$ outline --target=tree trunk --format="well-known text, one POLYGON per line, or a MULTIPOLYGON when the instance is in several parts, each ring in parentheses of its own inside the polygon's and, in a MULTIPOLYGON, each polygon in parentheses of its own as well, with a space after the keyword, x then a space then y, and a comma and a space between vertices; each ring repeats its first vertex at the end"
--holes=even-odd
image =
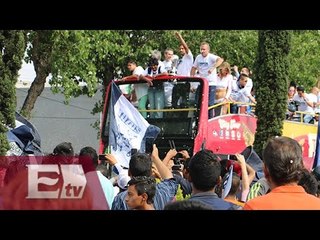
POLYGON ((36 101, 38 97, 43 92, 46 80, 47 77, 51 71, 50 59, 52 47, 52 43, 50 39, 53 31, 34 31, 34 36, 32 40, 31 59, 34 65, 35 73, 36 71, 36 76, 34 80, 31 85, 30 89, 28 90, 28 94, 20 111, 21 114, 28 119, 30 119, 31 113, 34 107, 36 101))
POLYGON ((30 89, 28 90, 28 94, 24 102, 20 112, 21 112, 22 115, 28 119, 30 119, 31 113, 31 112, 33 109, 38 96, 40 96, 44 89, 46 78, 48 75, 44 72, 38 72, 34 80, 31 85, 30 89))

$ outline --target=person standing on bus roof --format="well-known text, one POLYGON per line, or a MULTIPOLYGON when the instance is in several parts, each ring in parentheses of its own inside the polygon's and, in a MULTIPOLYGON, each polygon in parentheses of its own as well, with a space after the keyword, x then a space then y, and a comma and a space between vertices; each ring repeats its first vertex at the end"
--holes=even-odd
MULTIPOLYGON (((193 55, 191 51, 183 38, 179 32, 175 32, 175 34, 179 41, 180 42, 179 49, 181 57, 178 61, 177 66, 177 75, 182 76, 190 76, 191 69, 193 65, 194 59, 193 55)), ((184 87, 181 92, 177 91, 177 87, 173 89, 172 104, 174 108, 175 106, 173 105, 177 105, 178 100, 186 105, 186 103, 190 100, 194 102, 195 100, 195 91, 197 88, 199 84, 199 82, 191 82, 188 90, 189 94, 184 91, 184 87)))
MULTIPOLYGON (((253 82, 251 78, 252 72, 249 68, 250 67, 244 66, 241 70, 239 74, 238 68, 235 64, 233 68, 235 76, 239 82, 240 75, 243 74, 247 75, 247 83, 245 87, 247 90, 247 92, 252 93, 253 89, 253 82)), ((246 111, 249 112, 251 111, 251 106, 246 106, 246 111)), ((254 95, 253 93, 252 95, 254 95)))
MULTIPOLYGON (((149 86, 148 94, 148 98, 150 105, 150 109, 163 109, 164 107, 164 92, 163 83, 161 82, 157 82, 153 83, 153 79, 157 76, 165 75, 169 75, 168 74, 164 68, 160 66, 158 60, 155 58, 151 58, 149 61, 148 66, 144 71, 144 73, 139 76, 139 80, 146 80, 149 86)), ((151 112, 150 114, 150 118, 162 118, 163 116, 163 112, 151 112)))
MULTIPOLYGON (((210 53, 210 45, 206 42, 202 42, 200 46, 200 50, 201 54, 198 55, 195 60, 192 68, 190 74, 191 77, 195 76, 196 70, 198 70, 200 77, 206 78, 208 80, 209 86, 209 104, 207 105, 211 106, 214 105, 215 97, 215 93, 217 82, 217 73, 216 68, 220 66, 224 59, 216 55, 210 53)), ((211 118, 215 115, 213 109, 209 109, 209 118, 211 118)))
POLYGON ((176 32, 175 34, 179 40, 180 42, 179 50, 182 57, 183 58, 179 59, 177 66, 177 75, 186 76, 190 76, 190 74, 194 59, 191 51, 179 32, 176 32))
MULTIPOLYGON (((146 83, 144 84, 134 84, 133 86, 136 97, 138 101, 138 109, 141 110, 146 110, 146 106, 148 98, 148 84, 146 83)), ((138 79, 141 74, 143 74, 144 70, 141 66, 137 66, 137 64, 135 61, 131 60, 130 60, 127 65, 127 67, 132 73, 132 75, 124 77, 123 80, 126 80, 134 77, 138 79)), ((142 115, 145 119, 147 116, 147 112, 143 111, 145 112, 141 112, 142 115)))
MULTIPOLYGON (((173 49, 169 48, 167 48, 164 52, 165 59, 164 60, 162 63, 163 63, 165 71, 169 74, 174 74, 175 69, 174 71, 173 56, 174 54, 173 49)), ((174 86, 172 82, 171 82, 168 81, 163 83, 164 87, 165 101, 165 107, 171 107, 172 103, 172 90, 174 86)))
MULTIPOLYGON (((215 96, 215 104, 223 103, 228 103, 229 99, 231 93, 233 78, 231 74, 231 68, 229 63, 227 62, 223 62, 219 67, 219 73, 218 73, 216 89, 215 96)), ((227 113, 227 108, 226 104, 223 104, 215 108, 215 114, 216 116, 223 115, 227 113)))

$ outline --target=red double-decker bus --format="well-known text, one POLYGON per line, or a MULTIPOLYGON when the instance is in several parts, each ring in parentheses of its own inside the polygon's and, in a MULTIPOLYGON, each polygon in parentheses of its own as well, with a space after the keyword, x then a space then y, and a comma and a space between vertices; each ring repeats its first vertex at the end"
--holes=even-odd
MULTIPOLYGON (((256 118, 252 116, 243 114, 231 114, 218 116, 208 120, 208 84, 207 80, 197 77, 169 76, 161 76, 153 80, 153 84, 170 85, 171 90, 169 90, 172 98, 171 106, 165 106, 161 109, 150 109, 150 103, 145 112, 147 112, 146 119, 149 123, 157 126, 162 130, 155 141, 159 149, 160 157, 165 155, 167 151, 171 148, 170 141, 173 141, 177 150, 186 149, 191 156, 202 148, 207 148, 218 154, 233 154, 242 150, 253 143, 256 126, 256 118), (152 117, 152 112, 162 112, 161 117, 152 117)), ((108 123, 108 119, 111 89, 109 85, 106 91, 105 105, 104 106, 101 126, 100 153, 103 153, 108 145, 109 134, 108 123)), ((131 89, 133 84, 146 84, 146 81, 138 81, 134 79, 123 81, 115 80, 114 82, 122 89, 131 89)), ((167 92, 163 95, 168 96, 167 92)))
MULTIPOLYGON (((149 123, 157 126, 161 129, 160 133, 155 141, 159 150, 160 158, 163 158, 171 147, 173 141, 177 150, 187 150, 191 156, 202 148, 210 149, 215 153, 221 155, 229 155, 241 152, 249 146, 253 145, 256 128, 257 120, 254 115, 242 114, 229 114, 218 116, 208 119, 208 109, 214 108, 215 106, 208 107, 208 84, 207 80, 199 77, 169 76, 156 77, 153 81, 154 85, 163 86, 164 84, 165 97, 171 96, 171 105, 158 109, 151 109, 150 104, 147 104, 146 109, 139 112, 146 112, 145 118, 149 123), (156 117, 152 117, 155 112, 157 113, 162 112, 156 117), (169 95, 166 86, 169 86, 169 95)), ((306 167, 310 169, 313 163, 316 141, 317 125, 307 124, 296 122, 284 121, 283 135, 296 139, 302 145, 303 149, 304 159, 306 167)), ((101 124, 100 153, 104 153, 109 143, 109 109, 111 89, 109 84, 106 91, 106 95, 101 124)), ((120 80, 113 80, 121 89, 132 89, 134 84, 146 84, 146 82, 134 79, 124 81, 120 80)), ((131 94, 126 93, 127 97, 131 94)))

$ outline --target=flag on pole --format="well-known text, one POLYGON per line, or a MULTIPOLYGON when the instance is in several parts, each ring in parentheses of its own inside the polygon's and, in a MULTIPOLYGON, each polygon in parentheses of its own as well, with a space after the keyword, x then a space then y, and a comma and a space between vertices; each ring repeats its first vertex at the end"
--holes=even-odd
POLYGON ((316 145, 315 156, 312 169, 313 169, 320 165, 320 121, 318 121, 318 127, 317 134, 316 145))
POLYGON ((111 92, 111 99, 109 107, 109 114, 110 119, 109 130, 109 145, 111 148, 111 152, 116 158, 119 163, 123 166, 128 168, 131 155, 131 149, 136 149, 140 152, 145 152, 145 142, 146 138, 152 138, 155 140, 160 131, 159 127, 152 125, 150 125, 140 113, 121 92, 118 86, 112 81, 111 92))

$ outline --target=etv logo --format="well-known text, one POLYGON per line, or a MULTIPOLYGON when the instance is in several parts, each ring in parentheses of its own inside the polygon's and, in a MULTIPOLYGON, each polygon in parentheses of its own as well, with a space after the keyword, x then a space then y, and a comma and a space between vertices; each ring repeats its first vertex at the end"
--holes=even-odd
POLYGON ((67 164, 61 165, 55 164, 39 165, 34 164, 30 165, 26 165, 28 169, 28 192, 27 199, 81 199, 86 185, 86 178, 82 166, 78 164, 67 164), (58 184, 55 191, 45 190, 39 190, 39 184, 44 184, 44 186, 55 186, 59 180, 62 181, 62 184, 58 184), (59 175, 58 178, 51 178, 47 176, 51 173, 55 173, 59 175))

